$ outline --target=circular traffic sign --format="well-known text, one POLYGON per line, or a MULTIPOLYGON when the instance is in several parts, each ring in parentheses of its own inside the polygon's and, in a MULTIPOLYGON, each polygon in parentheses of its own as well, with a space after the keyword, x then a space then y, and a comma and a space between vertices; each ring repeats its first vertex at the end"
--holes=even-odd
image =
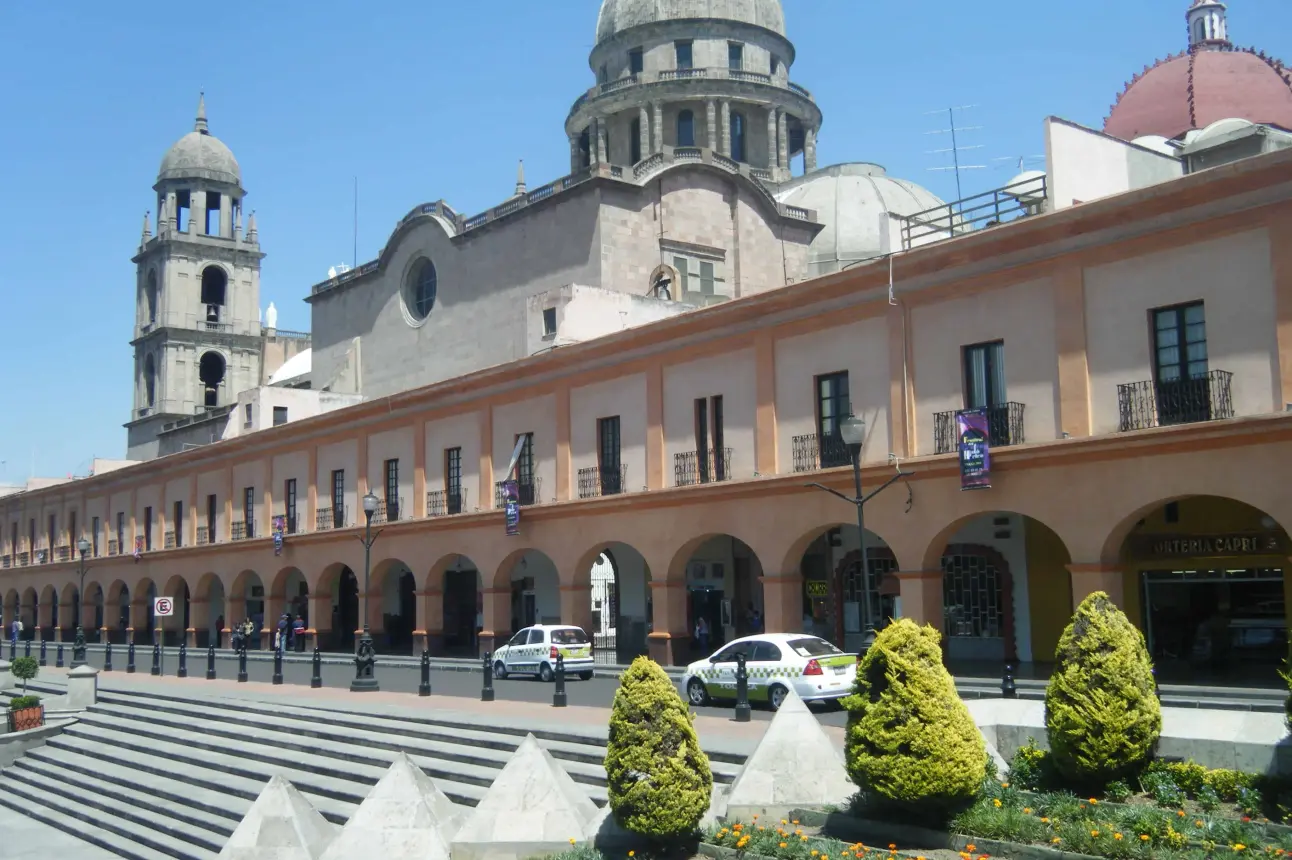
POLYGON ((160 597, 155 599, 155 614, 161 616, 170 616, 173 612, 173 603, 170 597, 160 597))

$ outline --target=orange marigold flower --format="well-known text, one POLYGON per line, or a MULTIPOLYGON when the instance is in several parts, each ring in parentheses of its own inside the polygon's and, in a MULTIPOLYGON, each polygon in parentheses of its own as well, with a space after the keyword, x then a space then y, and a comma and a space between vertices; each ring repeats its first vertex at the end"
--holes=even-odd
POLYGON ((1024 807, 1023 812, 1030 815, 1032 811, 1030 807, 1024 807))
POLYGON ((1114 839, 1119 841, 1123 839, 1123 835, 1120 833, 1114 833, 1114 839))
POLYGON ((993 802, 995 808, 1001 808, 1002 804, 1001 800, 997 799, 994 799, 993 802))
POLYGON ((779 843, 779 847, 783 849, 787 848, 788 846, 786 842, 783 841, 779 843))
POLYGON ((1141 834, 1139 839, 1143 842, 1147 842, 1151 839, 1150 838, 1148 834, 1141 834))
POLYGON ((1051 839, 1051 843, 1054 844, 1058 844, 1062 841, 1061 840, 1060 838, 1056 836, 1051 839))
POLYGON ((1100 834, 1098 830, 1093 830, 1089 832, 1093 838, 1098 838, 1100 834))
POLYGON ((1092 806, 1097 805, 1098 805, 1098 801, 1097 799, 1092 797, 1093 798, 1089 798, 1089 802, 1092 806))

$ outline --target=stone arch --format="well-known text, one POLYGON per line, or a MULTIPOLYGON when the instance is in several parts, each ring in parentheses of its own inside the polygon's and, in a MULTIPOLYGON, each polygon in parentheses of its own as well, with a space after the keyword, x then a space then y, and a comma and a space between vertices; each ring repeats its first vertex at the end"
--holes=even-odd
MULTIPOLYGON (((87 628, 87 641, 93 641, 93 625, 86 623, 93 620, 85 617, 77 583, 69 581, 64 586, 58 597, 59 610, 56 627, 62 639, 69 639, 79 622, 87 628)), ((87 592, 93 592, 95 584, 91 583, 87 585, 87 592)))
POLYGON ((672 652, 664 657, 673 663, 682 656, 683 647, 694 656, 706 656, 724 642, 737 637, 737 607, 752 603, 756 608, 764 606, 763 586, 764 567, 756 551, 750 543, 733 534, 718 532, 695 537, 685 542, 672 556, 665 583, 651 583, 654 592, 653 609, 656 617, 655 634, 660 632, 660 620, 665 622, 672 652), (706 633, 701 640, 691 641, 702 617, 706 633))
POLYGON ((595 656, 599 662, 625 664, 638 656, 648 654, 648 638, 653 622, 653 598, 651 592, 651 569, 644 555, 631 544, 621 541, 610 541, 593 545, 582 553, 575 568, 573 590, 587 590, 591 613, 591 628, 587 631, 593 640, 595 656))
POLYGON ((53 639, 55 629, 59 628, 59 604, 58 593, 52 584, 46 584, 40 595, 38 619, 40 630, 40 639, 53 639))
POLYGON ((123 580, 115 580, 109 586, 106 593, 103 624, 107 629, 108 641, 117 644, 124 644, 128 637, 128 630, 132 625, 132 596, 130 587, 123 580))
POLYGON ((414 632, 417 628, 416 595, 416 578, 409 566, 397 557, 383 560, 372 568, 368 618, 378 650, 393 653, 411 653, 414 646, 414 632))
POLYGON ((131 597, 130 614, 130 625, 134 630, 134 643, 152 645, 155 638, 156 618, 154 610, 154 600, 159 594, 156 583, 149 576, 142 576, 129 591, 131 597))
POLYGON ((190 589, 187 581, 182 575, 176 574, 167 579, 162 595, 172 598, 174 606, 173 613, 170 617, 158 619, 159 625, 163 630, 163 644, 169 647, 178 646, 185 637, 186 631, 192 627, 192 610, 190 589))
POLYGON ((453 553, 443 556, 432 566, 426 580, 424 592, 424 621, 428 635, 428 648, 432 653, 459 656, 472 656, 479 652, 478 635, 483 626, 483 578, 477 564, 469 555, 453 553))
POLYGON ((230 627, 248 621, 252 621, 252 635, 247 641, 247 648, 263 647, 267 620, 265 616, 267 596, 263 580, 257 571, 245 568, 236 576, 227 596, 228 614, 231 621, 230 627))
POLYGON ((270 591, 273 617, 275 621, 282 613, 286 613, 292 621, 299 614, 307 623, 308 628, 310 591, 308 580, 303 571, 294 565, 289 565, 279 570, 275 576, 270 591))
POLYGON ((39 601, 39 595, 34 587, 30 586, 23 591, 20 606, 20 619, 23 625, 22 639, 33 639, 38 625, 39 601))
POLYGON ((110 617, 106 610, 106 595, 103 587, 98 581, 91 581, 86 584, 86 592, 81 601, 75 608, 75 612, 80 614, 73 617, 73 624, 77 617, 81 618, 89 641, 103 642, 104 630, 107 625, 110 617))
POLYGON ((499 565, 493 578, 494 594, 501 592, 510 595, 506 617, 509 621, 508 631, 514 632, 532 624, 541 623, 563 623, 586 627, 589 614, 586 607, 575 605, 562 589, 558 568, 549 555, 537 548, 520 548, 509 553, 499 565))
POLYGON ((223 647, 227 644, 224 631, 230 628, 231 619, 227 615, 226 589, 222 578, 214 572, 206 572, 199 578, 190 601, 193 608, 191 625, 195 631, 195 647, 204 648, 210 646, 223 647))
POLYGON ((895 551, 882 535, 870 528, 866 529, 865 547, 869 578, 861 576, 861 545, 855 520, 850 519, 823 523, 810 528, 790 543, 779 569, 788 573, 774 579, 778 596, 766 600, 775 625, 766 629, 802 631, 828 639, 845 650, 852 651, 862 648, 868 613, 873 616, 871 623, 879 630, 897 613, 898 584, 895 574, 900 567, 895 551), (778 609, 783 618, 778 624, 775 620, 778 609))
POLYGON ((355 632, 362 623, 360 612, 360 583, 357 574, 344 562, 336 562, 327 566, 320 575, 315 590, 317 601, 311 622, 316 631, 320 649, 336 651, 353 651, 355 644, 355 632))
POLYGON ((20 596, 17 590, 12 589, 5 594, 3 605, 4 625, 3 635, 6 640, 9 639, 12 622, 19 617, 20 611, 20 596))

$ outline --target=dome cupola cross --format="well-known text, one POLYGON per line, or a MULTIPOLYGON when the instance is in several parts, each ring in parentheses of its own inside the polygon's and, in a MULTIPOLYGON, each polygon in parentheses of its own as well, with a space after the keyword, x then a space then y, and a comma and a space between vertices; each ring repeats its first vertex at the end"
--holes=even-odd
POLYGON ((1227 30, 1227 6, 1219 0, 1194 0, 1186 14, 1189 30, 1189 42, 1191 50, 1223 48, 1230 46, 1227 30))

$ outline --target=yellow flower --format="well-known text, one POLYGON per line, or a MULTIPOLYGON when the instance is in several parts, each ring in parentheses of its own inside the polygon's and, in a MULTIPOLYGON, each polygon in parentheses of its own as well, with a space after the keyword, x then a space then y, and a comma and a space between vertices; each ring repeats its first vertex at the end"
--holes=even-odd
POLYGON ((1119 841, 1123 839, 1123 837, 1121 833, 1114 833, 1114 839, 1119 841))
POLYGON ((633 858, 631 857, 635 857, 635 851, 631 850, 628 853, 628 857, 633 858))
POLYGON ((1147 842, 1150 840, 1150 836, 1146 834, 1141 834, 1139 839, 1143 842, 1147 842))
POLYGON ((759 832, 765 831, 765 827, 761 825, 757 827, 759 832))
POLYGON ((1242 843, 1238 843, 1233 846, 1233 850, 1236 852, 1241 852, 1245 850, 1246 846, 1242 843))
POLYGON ((794 820, 793 819, 792 824, 797 827, 800 823, 800 821, 798 820, 794 820))
POLYGON ((1030 807, 1025 807, 1023 810, 1024 814, 1026 814, 1030 815, 1032 811, 1030 807))
POLYGON ((1094 838, 1098 838, 1100 834, 1098 830, 1092 830, 1091 832, 1090 830, 1090 835, 1094 838))
POLYGON ((896 845, 892 843, 890 843, 888 847, 889 847, 890 851, 895 851, 896 849, 896 845))
POLYGON ((1050 819, 1047 817, 1042 817, 1040 820, 1041 822, 1046 824, 1050 823, 1050 819))
POLYGON ((1204 822, 1201 820, 1196 820, 1195 822, 1195 826, 1200 828, 1204 826, 1204 822))
POLYGON ((779 847, 783 849, 787 848, 788 846, 786 842, 783 841, 779 843, 779 847))
POLYGON ((1005 783, 1001 783, 1002 788, 1009 788, 1009 784, 1010 783, 1006 782, 1005 783))
POLYGON ((575 838, 571 838, 570 837, 569 842, 572 846, 576 844, 576 840, 575 838))
POLYGON ((818 856, 818 850, 814 849, 810 851, 810 853, 812 857, 814 857, 818 856))
POLYGON ((969 844, 966 846, 966 850, 971 853, 976 851, 976 844, 969 844))
POLYGON ((782 819, 780 823, 784 826, 788 824, 788 820, 786 819, 782 819))
POLYGON ((1184 810, 1180 810, 1176 813, 1179 817, 1183 817, 1186 815, 1185 814, 1184 810))
POLYGON ((993 802, 995 808, 1001 808, 1002 804, 1001 800, 997 799, 994 799, 993 802))
POLYGON ((1051 843, 1054 844, 1059 844, 1061 840, 1059 837, 1055 837, 1051 839, 1051 843))
POLYGON ((800 838, 802 842, 808 842, 808 837, 805 835, 800 835, 800 838))
POLYGON ((1098 805, 1098 801, 1097 799, 1093 797, 1089 799, 1089 803, 1093 806, 1098 805))

